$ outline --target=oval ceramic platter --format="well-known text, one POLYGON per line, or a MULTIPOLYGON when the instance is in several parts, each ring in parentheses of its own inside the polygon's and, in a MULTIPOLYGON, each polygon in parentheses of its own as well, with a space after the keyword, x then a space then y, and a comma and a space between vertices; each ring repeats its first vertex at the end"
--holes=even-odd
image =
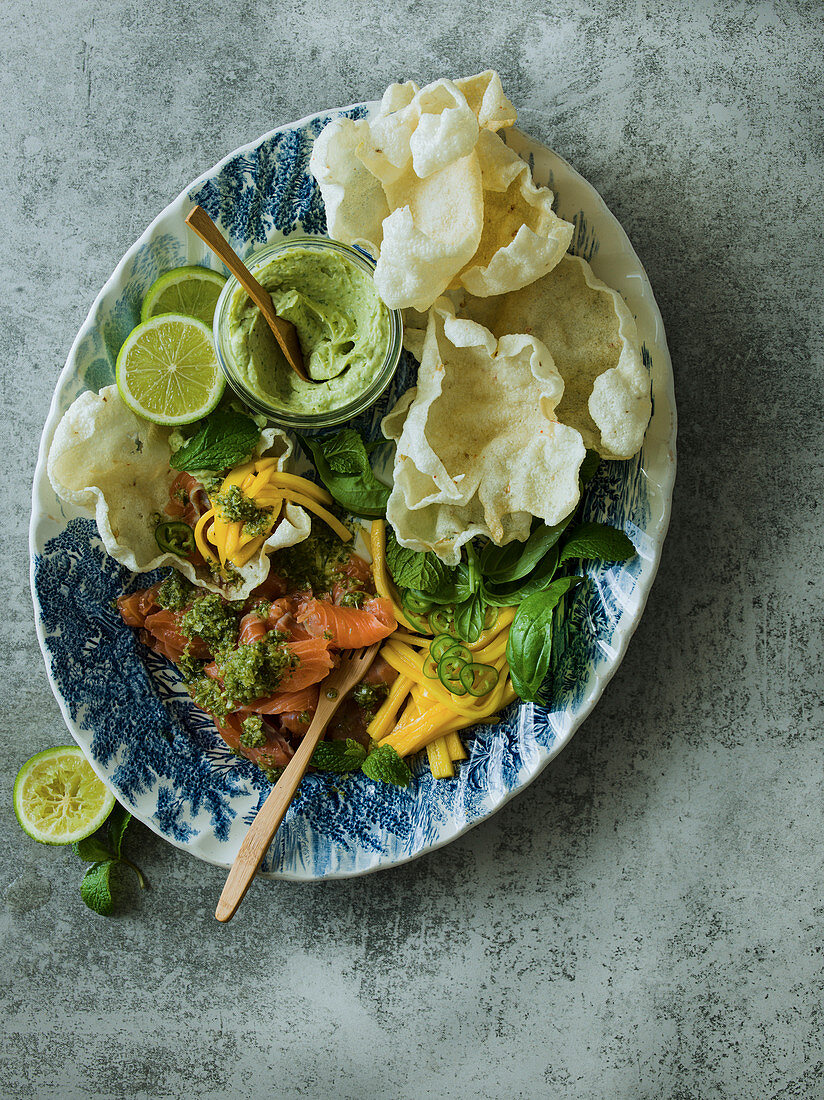
MULTIPOLYGON (((30 537, 32 586, 37 630, 51 684, 70 732, 119 801, 157 834, 205 861, 228 867, 270 786, 254 766, 235 757, 187 695, 172 664, 142 647, 112 606, 120 593, 149 583, 106 556, 93 521, 58 501, 46 476, 46 456, 58 419, 81 392, 113 383, 116 353, 138 319, 142 296, 159 274, 182 264, 218 264, 183 223, 192 204, 201 203, 243 257, 272 239, 325 232, 324 204, 307 167, 313 140, 331 117, 364 115, 368 104, 318 114, 279 129, 234 152, 172 202, 125 255, 96 300, 73 345, 57 385, 42 438, 34 483, 30 537)), ((532 165, 535 181, 555 190, 557 211, 577 226, 571 250, 589 259, 597 275, 622 293, 636 317, 655 406, 643 449, 633 461, 604 463, 588 492, 586 515, 624 528, 639 550, 623 567, 589 567, 589 579, 570 606, 565 637, 557 647, 552 706, 512 705, 497 724, 480 726, 467 742, 469 757, 452 780, 434 780, 420 757, 413 765, 414 781, 408 790, 375 783, 359 773, 344 779, 319 773, 306 778, 262 866, 267 875, 303 881, 357 875, 404 862, 444 844, 486 818, 533 779, 564 746, 592 708, 619 663, 642 612, 655 574, 668 521, 675 466, 675 411, 672 372, 660 315, 645 273, 624 232, 594 189, 558 156, 515 130, 506 139, 532 165)), ((379 436, 379 420, 414 379, 415 362, 405 356, 390 392, 354 425, 371 438, 379 436)))

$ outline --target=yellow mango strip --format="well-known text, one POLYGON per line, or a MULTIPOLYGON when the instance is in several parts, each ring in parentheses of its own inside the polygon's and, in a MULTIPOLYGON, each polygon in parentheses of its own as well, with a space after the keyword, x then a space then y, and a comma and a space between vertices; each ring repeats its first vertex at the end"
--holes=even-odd
POLYGON ((204 529, 214 516, 214 509, 212 508, 203 514, 198 521, 194 530, 194 535, 196 546, 204 558, 208 561, 216 562, 216 558, 207 544, 204 529))
POLYGON ((380 742, 381 745, 388 745, 395 749, 402 757, 419 751, 442 734, 446 727, 455 728, 452 723, 472 725, 474 721, 451 713, 446 707, 437 704, 404 725, 398 727, 387 737, 380 742))
POLYGON ((344 542, 350 541, 353 537, 351 532, 333 515, 315 501, 291 489, 285 489, 282 494, 284 499, 292 502, 319 516, 338 536, 344 542))
MULTIPOLYGON (((267 486, 255 499, 256 505, 261 508, 270 507, 279 509, 283 499, 281 495, 267 486)), ((276 512, 275 517, 277 516, 278 512, 276 512)))
POLYGON ((240 487, 248 476, 255 473, 255 462, 248 462, 235 468, 225 477, 220 489, 220 493, 225 493, 230 487, 235 486, 240 487))
POLYGON ((244 482, 242 489, 246 496, 254 500, 263 489, 270 484, 270 474, 269 469, 265 469, 256 473, 249 481, 248 485, 244 482))
MULTIPOLYGON (((467 716, 450 713, 448 708, 439 703, 426 709, 420 716, 405 724, 396 726, 392 733, 379 743, 391 745, 402 757, 416 753, 441 736, 448 738, 460 731, 484 721, 494 721, 498 711, 518 698, 508 678, 494 690, 483 713, 467 716)), ((452 759, 463 759, 466 755, 462 745, 463 756, 452 759)))
POLYGON ((473 659, 480 663, 492 663, 501 657, 506 651, 509 631, 507 629, 505 634, 495 639, 482 649, 473 652, 473 659))
POLYGON ((270 477, 270 484, 276 488, 288 488, 301 493, 326 506, 333 504, 333 499, 329 493, 312 481, 293 474, 272 470, 270 477))
POLYGON ((476 711, 467 711, 462 702, 462 697, 455 696, 451 693, 438 681, 425 677, 420 665, 415 659, 416 655, 409 647, 396 646, 394 643, 383 646, 381 654, 388 663, 403 675, 411 678, 425 688, 426 692, 440 703, 448 707, 455 713, 470 715, 476 711))
POLYGON ((385 548, 385 521, 381 519, 374 519, 371 525, 370 538, 370 545, 372 557, 372 569, 376 590, 379 596, 387 599, 391 602, 396 620, 405 627, 417 634, 423 633, 417 627, 408 620, 403 611, 396 591, 388 575, 386 563, 385 548))
POLYGON ((221 565, 226 564, 226 554, 225 550, 226 538, 228 530, 228 523, 221 516, 218 510, 215 510, 214 519, 211 530, 211 541, 216 545, 221 565))
POLYGON ((379 743, 390 745, 402 756, 408 756, 421 750, 437 738, 472 726, 489 719, 491 714, 469 717, 449 713, 447 709, 439 705, 429 709, 417 719, 401 728, 396 727, 395 731, 379 743))
POLYGON ((416 693, 416 686, 413 682, 412 688, 405 706, 392 730, 387 730, 384 736, 394 733, 406 727, 419 717, 422 712, 421 705, 416 693))
POLYGON ((236 551, 232 559, 235 565, 240 568, 246 564, 263 544, 265 540, 265 536, 261 535, 255 537, 241 549, 236 551))
POLYGON ((452 762, 467 759, 467 753, 461 739, 455 731, 451 731, 444 736, 446 747, 452 762))
POLYGON ((414 646, 425 647, 430 644, 430 638, 421 636, 413 636, 400 631, 395 631, 391 636, 394 641, 402 642, 407 645, 414 646))
POLYGON ((267 457, 254 460, 254 468, 257 473, 268 470, 274 470, 277 463, 277 459, 273 457, 267 457))
POLYGON ((516 607, 499 608, 498 616, 495 623, 492 626, 482 633, 476 642, 467 647, 474 652, 484 648, 506 627, 510 625, 514 619, 517 609, 516 607))
POLYGON ((232 560, 237 550, 242 531, 243 523, 238 521, 232 521, 227 526, 224 548, 225 555, 227 559, 232 560))
MULTIPOLYGON (((214 520, 212 534, 212 540, 218 550, 221 564, 225 564, 228 556, 226 546, 231 524, 223 517, 219 508, 214 510, 214 520)), ((227 474, 222 483, 219 492, 224 493, 234 486, 241 488, 248 479, 254 479, 255 471, 255 462, 251 461, 236 467, 227 474)))
POLYGON ((390 687, 389 693, 367 728, 367 732, 372 739, 377 741, 386 735, 395 719, 400 707, 406 698, 413 685, 413 681, 400 674, 390 687))
POLYGON ((437 779, 454 777, 454 770, 445 738, 442 736, 437 738, 426 746, 429 764, 433 777, 437 779))

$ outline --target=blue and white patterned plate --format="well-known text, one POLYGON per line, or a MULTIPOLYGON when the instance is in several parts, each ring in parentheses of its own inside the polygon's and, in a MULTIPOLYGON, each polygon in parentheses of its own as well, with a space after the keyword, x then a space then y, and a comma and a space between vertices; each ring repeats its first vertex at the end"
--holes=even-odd
MULTIPOLYGON (((307 167, 313 139, 331 117, 363 115, 365 105, 322 113, 274 131, 235 152, 185 190, 130 248, 97 298, 72 347, 56 389, 42 438, 34 483, 30 536, 32 586, 37 630, 51 684, 69 730, 118 799, 157 834, 204 860, 228 867, 270 786, 253 765, 235 758, 182 688, 172 665, 142 647, 111 605, 117 595, 148 582, 106 557, 93 522, 57 501, 45 473, 46 455, 58 420, 79 393, 112 383, 117 352, 138 318, 142 296, 159 274, 178 265, 215 263, 203 245, 183 225, 192 203, 201 203, 244 257, 264 242, 298 232, 321 235, 326 227, 322 201, 307 167)), ((532 166, 535 179, 556 191, 558 212, 577 226, 572 249, 589 260, 598 276, 622 293, 636 317, 655 406, 642 452, 632 461, 605 463, 591 487, 586 507, 589 516, 624 527, 638 548, 638 555, 623 567, 593 568, 571 607, 565 639, 559 647, 554 698, 550 709, 513 704, 498 724, 481 726, 468 742, 469 756, 454 779, 435 781, 420 760, 408 791, 377 784, 360 774, 344 778, 313 774, 305 780, 262 866, 271 876, 301 880, 357 875, 403 862, 448 842, 495 811, 536 776, 561 749, 592 708, 617 667, 638 622, 655 574, 668 521, 675 466, 675 410, 672 374, 661 319, 645 274, 623 231, 595 191, 563 159, 516 131, 506 139, 532 166)), ((356 426, 375 437, 379 419, 414 377, 414 362, 404 360, 393 389, 356 426)))

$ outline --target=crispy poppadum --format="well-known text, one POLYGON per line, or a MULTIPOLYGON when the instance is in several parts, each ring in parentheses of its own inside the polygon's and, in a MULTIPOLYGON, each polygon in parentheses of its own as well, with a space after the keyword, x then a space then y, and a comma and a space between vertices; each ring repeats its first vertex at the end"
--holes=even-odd
MULTIPOLYGON (((163 567, 174 567, 195 584, 233 599, 243 599, 269 575, 269 555, 273 550, 296 544, 309 536, 311 523, 304 509, 288 503, 278 524, 258 554, 239 570, 240 582, 230 583, 176 555, 161 552, 155 537, 155 527, 169 500, 169 489, 178 473, 170 469, 169 429, 154 425, 133 414, 120 398, 116 386, 108 386, 98 393, 85 392, 71 405, 57 426, 47 461, 47 473, 59 498, 95 516, 99 533, 108 554, 133 572, 146 572, 163 567)), ((255 453, 276 456, 278 469, 282 470, 293 448, 287 436, 278 429, 264 429, 255 453)))
POLYGON ((456 317, 450 301, 441 299, 430 309, 416 391, 409 391, 383 421, 384 434, 397 441, 393 487, 386 513, 401 544, 416 550, 431 550, 452 565, 460 559, 460 546, 477 535, 485 535, 499 544, 527 538, 534 515, 553 525, 573 511, 579 499, 578 471, 586 451, 579 432, 556 421, 554 414, 564 386, 546 347, 530 335, 508 335, 498 340, 481 325, 456 317))

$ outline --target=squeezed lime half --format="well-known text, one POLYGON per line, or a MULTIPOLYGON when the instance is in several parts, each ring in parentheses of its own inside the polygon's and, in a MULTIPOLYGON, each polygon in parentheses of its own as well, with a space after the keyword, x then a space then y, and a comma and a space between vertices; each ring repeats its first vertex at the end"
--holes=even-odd
POLYGON ((21 768, 16 778, 13 793, 14 808, 19 824, 28 835, 39 842, 55 845, 64 845, 80 840, 94 832, 105 822, 114 806, 116 799, 95 774, 80 748, 75 745, 47 749, 30 758, 21 768))

